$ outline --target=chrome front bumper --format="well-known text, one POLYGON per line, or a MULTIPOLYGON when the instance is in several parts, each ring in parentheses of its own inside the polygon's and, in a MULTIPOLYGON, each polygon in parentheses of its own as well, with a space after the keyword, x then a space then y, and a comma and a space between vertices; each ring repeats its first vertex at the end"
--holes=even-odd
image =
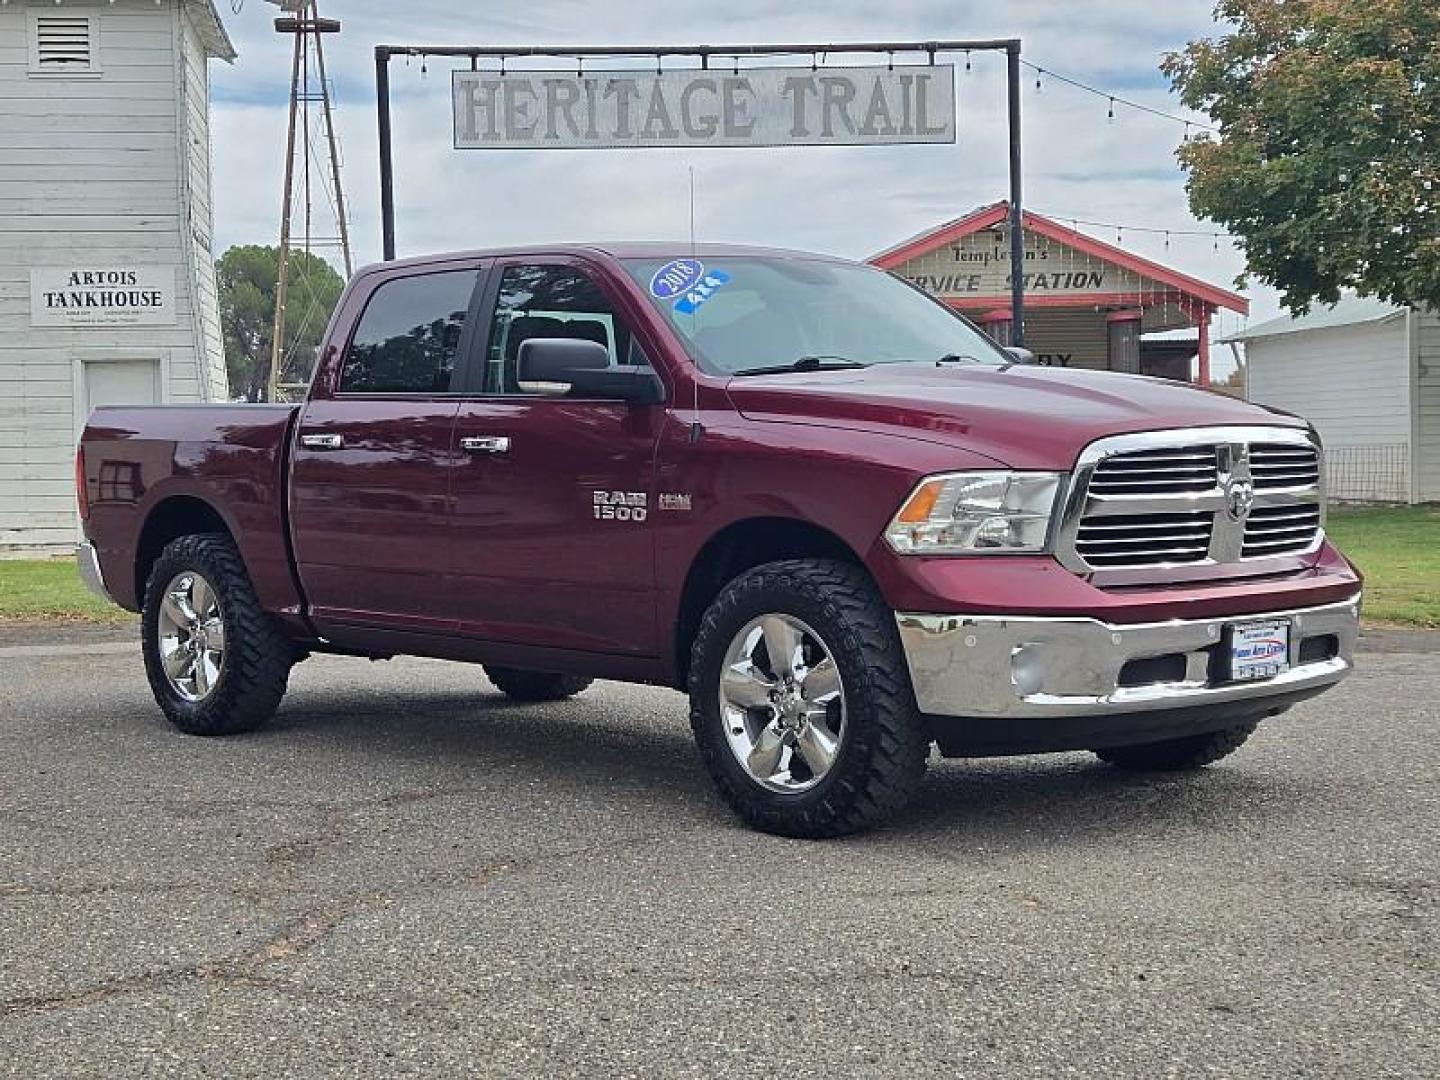
POLYGON ((78 572, 82 582, 90 592, 108 603, 115 603, 106 586, 96 550, 93 544, 85 540, 77 546, 77 560, 78 572))
POLYGON ((915 614, 896 615, 920 711, 935 716, 1019 719, 1057 717, 1111 716, 1255 700, 1261 712, 1265 698, 1312 692, 1340 680, 1350 671, 1357 633, 1360 597, 1324 606, 1204 620, 1112 625, 1095 619, 915 614), (1291 668, 1270 678, 1243 682, 1213 681, 1212 675, 1229 623, 1289 619, 1291 668), (1148 683, 1131 675, 1122 681, 1122 670, 1131 661, 1167 657, 1177 670, 1183 657, 1183 677, 1148 683), (1302 641, 1333 637, 1321 647, 1334 647, 1330 655, 1300 663, 1302 641))

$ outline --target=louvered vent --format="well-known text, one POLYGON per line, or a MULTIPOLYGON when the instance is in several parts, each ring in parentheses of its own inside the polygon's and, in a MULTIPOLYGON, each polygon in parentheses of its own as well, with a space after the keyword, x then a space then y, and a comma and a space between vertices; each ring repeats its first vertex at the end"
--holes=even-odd
POLYGON ((35 60, 37 68, 44 71, 83 71, 92 68, 92 38, 90 17, 83 15, 45 14, 35 18, 35 60))

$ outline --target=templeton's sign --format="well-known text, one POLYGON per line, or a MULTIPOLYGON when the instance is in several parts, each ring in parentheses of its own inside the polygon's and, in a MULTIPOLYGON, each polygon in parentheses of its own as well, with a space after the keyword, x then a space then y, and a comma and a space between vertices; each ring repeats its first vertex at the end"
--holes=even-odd
POLYGON ((843 145, 955 142, 956 110, 953 64, 882 67, 790 67, 653 71, 523 71, 517 72, 459 71, 453 72, 454 144, 458 149, 843 145))
MULTIPOLYGON (((953 244, 920 255, 897 268, 897 272, 931 295, 952 298, 1008 296, 1013 279, 1008 239, 990 230, 964 236, 953 244)), ((1024 241, 1021 281, 1026 292, 1037 294, 1084 294, 1155 291, 1162 286, 1108 260, 1092 257, 1061 243, 1026 233, 1024 241)))
POLYGON ((135 326, 176 324, 176 274, 174 266, 150 267, 41 267, 31 269, 31 325, 39 327, 135 326))

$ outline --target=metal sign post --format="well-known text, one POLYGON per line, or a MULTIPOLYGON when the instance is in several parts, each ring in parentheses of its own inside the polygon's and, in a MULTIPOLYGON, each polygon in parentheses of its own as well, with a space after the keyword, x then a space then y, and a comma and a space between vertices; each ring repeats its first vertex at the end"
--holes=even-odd
POLYGON ((1007 55, 1012 346, 1024 345, 1024 290, 1019 39, 827 44, 579 47, 575 46, 497 47, 378 45, 375 50, 383 257, 388 262, 396 257, 389 65, 391 57, 468 57, 471 70, 455 72, 452 87, 457 147, 694 146, 887 144, 955 141, 953 68, 946 66, 943 85, 951 91, 948 103, 929 96, 936 55, 1001 50, 1007 55), (582 67, 585 57, 653 58, 654 73, 596 72, 615 81, 604 98, 587 89, 583 73, 504 72, 504 60, 528 57, 570 58, 582 67), (741 69, 739 58, 761 56, 817 56, 856 53, 886 54, 890 62, 884 69, 810 67, 823 86, 802 69, 741 69), (664 73, 660 65, 665 57, 698 57, 699 68, 664 73), (743 81, 746 93, 762 95, 754 114, 728 96, 743 81), (539 108, 546 110, 546 140, 531 142, 539 108), (824 100, 821 129, 809 126, 806 109, 824 100), (895 54, 922 54, 926 64, 896 67, 895 54), (499 76, 477 69, 481 57, 501 60, 499 76), (694 99, 709 100, 714 110, 698 117, 689 109, 694 99), (833 107, 840 107, 847 128, 843 133, 830 128, 833 107), (716 58, 731 62, 733 80, 711 62, 716 58), (534 77, 543 76, 543 92, 534 77))

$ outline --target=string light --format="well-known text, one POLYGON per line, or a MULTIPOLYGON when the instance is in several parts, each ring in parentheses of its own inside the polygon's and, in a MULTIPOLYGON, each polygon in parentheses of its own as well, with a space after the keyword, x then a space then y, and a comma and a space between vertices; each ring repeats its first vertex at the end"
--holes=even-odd
POLYGON ((1211 238, 1217 247, 1220 239, 1234 239, 1233 234, 1212 229, 1177 229, 1084 219, 1067 215, 1051 214, 1039 209, 1031 209, 1033 213, 1059 221, 1070 223, 1072 231, 1079 232, 1082 225, 1095 229, 1114 230, 1118 236, 1123 232, 1128 232, 1154 235, 1164 237, 1167 245, 1171 236, 1180 237, 1189 236, 1211 238))
POLYGON ((1093 86, 1080 80, 1061 74, 1021 57, 1020 63, 1036 73, 1037 77, 1042 74, 1049 78, 1094 95, 1108 99, 1110 117, 1114 119, 1114 108, 1117 103, 1131 109, 1184 125, 1187 130, 1192 127, 1202 130, 1218 133, 1218 129, 1210 125, 1195 120, 1191 120, 1093 86))

